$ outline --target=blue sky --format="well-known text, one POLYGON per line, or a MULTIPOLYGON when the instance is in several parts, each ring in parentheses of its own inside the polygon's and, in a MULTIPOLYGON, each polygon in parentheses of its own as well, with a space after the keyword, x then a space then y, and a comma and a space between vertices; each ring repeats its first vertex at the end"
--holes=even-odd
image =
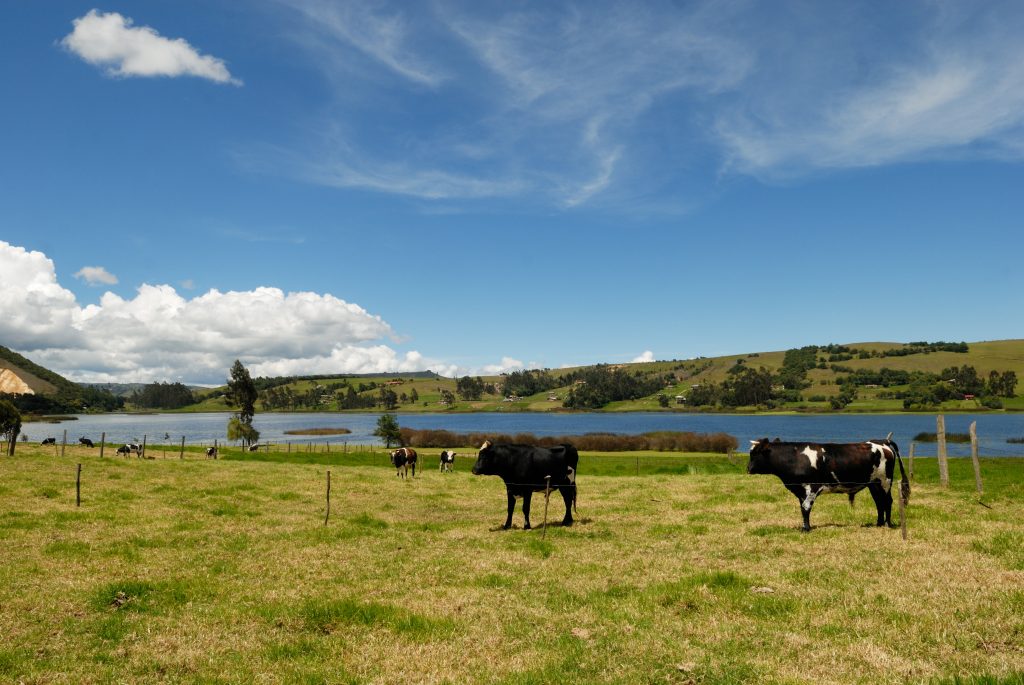
POLYGON ((855 341, 979 340, 1023 337, 1020 271, 1024 245, 1024 7, 1018 3, 655 2, 629 3, 340 2, 316 0, 93 3, 10 2, 0 29, 0 342, 76 380, 222 382, 236 357, 260 375, 431 369, 451 375, 641 359, 674 359, 855 341))

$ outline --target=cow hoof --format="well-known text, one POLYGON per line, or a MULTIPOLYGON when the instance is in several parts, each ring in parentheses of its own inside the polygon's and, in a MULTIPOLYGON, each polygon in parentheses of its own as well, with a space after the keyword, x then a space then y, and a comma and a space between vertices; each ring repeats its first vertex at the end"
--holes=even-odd
POLYGON ((563 520, 562 524, 564 528, 565 527, 569 527, 573 525, 573 520, 569 519, 570 520, 563 520))
POLYGON ((523 529, 525 530, 529 530, 531 529, 531 525, 528 523, 526 523, 523 529))
POLYGON ((507 524, 504 524, 500 527, 504 530, 507 530, 511 528, 511 524, 509 523, 505 523, 507 524))

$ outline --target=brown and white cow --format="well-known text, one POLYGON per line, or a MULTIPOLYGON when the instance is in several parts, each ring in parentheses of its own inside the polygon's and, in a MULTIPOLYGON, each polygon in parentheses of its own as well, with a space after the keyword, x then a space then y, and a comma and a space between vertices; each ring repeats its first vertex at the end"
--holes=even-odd
POLYGON ((411 467, 413 479, 415 477, 415 473, 417 458, 417 454, 414 449, 406 447, 401 447, 391 452, 391 463, 396 467, 397 471, 396 476, 401 476, 403 480, 411 467))
POLYGON ((804 532, 810 532, 810 514, 814 501, 820 494, 834 492, 847 493, 852 501, 855 494, 866 487, 870 491, 877 510, 876 526, 891 525, 892 496, 891 489, 895 463, 899 463, 904 489, 904 498, 909 497, 909 486, 897 445, 890 438, 854 443, 827 443, 770 441, 766 438, 752 442, 747 471, 751 474, 769 474, 778 476, 786 488, 797 497, 801 505, 804 532))

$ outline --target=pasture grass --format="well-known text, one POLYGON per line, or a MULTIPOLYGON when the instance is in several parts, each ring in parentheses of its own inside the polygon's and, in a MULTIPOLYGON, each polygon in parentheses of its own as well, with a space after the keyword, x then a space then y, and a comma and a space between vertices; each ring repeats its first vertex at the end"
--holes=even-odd
MULTIPOLYGON (((74 447, 64 459, 21 445, 15 458, 0 458, 0 549, 0 682, 353 683, 904 683, 1024 683, 1024 559, 1020 523, 1024 514, 1024 460, 984 459, 985 492, 980 505, 969 460, 951 460, 951 488, 940 488, 934 459, 917 459, 908 516, 909 538, 873 526, 874 506, 863 492, 851 510, 844 496, 822 496, 814 507, 811 534, 802 534, 797 501, 772 477, 745 475, 745 458, 656 454, 626 456, 581 454, 577 525, 542 529, 543 496, 534 497, 533 531, 523 531, 518 508, 511 531, 500 530, 506 500, 500 479, 467 474, 468 459, 451 475, 427 467, 415 480, 399 480, 380 454, 334 455, 339 461, 320 463, 321 454, 246 454, 222 460, 105 458, 74 447), (83 462, 82 507, 75 507, 74 463, 83 462), (332 471, 331 515, 324 526, 326 468, 332 471), (656 465, 635 476, 637 457, 656 465)), ((563 506, 555 496, 548 517, 560 521, 563 506)))

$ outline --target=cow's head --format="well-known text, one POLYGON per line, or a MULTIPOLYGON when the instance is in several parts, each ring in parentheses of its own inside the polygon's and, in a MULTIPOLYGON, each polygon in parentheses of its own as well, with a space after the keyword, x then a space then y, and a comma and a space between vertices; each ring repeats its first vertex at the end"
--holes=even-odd
POLYGON ((473 475, 493 475, 497 474, 497 461, 495 452, 491 441, 485 441, 481 446, 479 450, 477 459, 472 468, 473 475))
POLYGON ((751 446, 747 470, 748 474, 769 473, 771 449, 771 444, 767 438, 763 438, 758 441, 751 440, 751 446))

